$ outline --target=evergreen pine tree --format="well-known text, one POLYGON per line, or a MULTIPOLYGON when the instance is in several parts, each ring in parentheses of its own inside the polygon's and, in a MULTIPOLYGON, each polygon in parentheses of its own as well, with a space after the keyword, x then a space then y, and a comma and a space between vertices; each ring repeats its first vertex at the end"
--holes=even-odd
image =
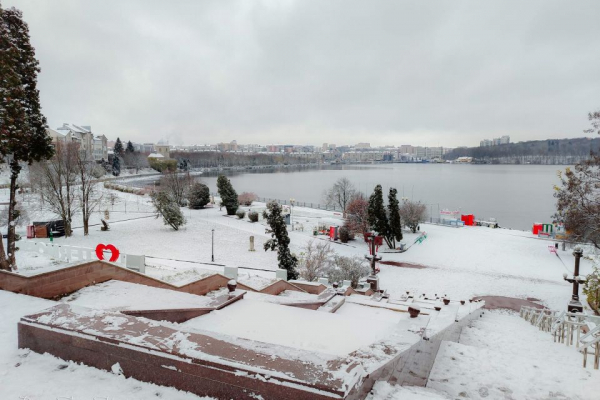
POLYGON ((125 151, 126 154, 132 154, 136 151, 135 150, 131 141, 128 141, 125 151))
POLYGON ((151 195, 152 202, 155 208, 156 218, 162 216, 164 224, 170 226, 177 231, 180 227, 186 223, 185 219, 176 200, 166 192, 156 192, 151 195))
POLYGON ((232 185, 230 181, 227 177, 223 175, 219 175, 217 182, 218 193, 221 198, 222 205, 226 207, 227 213, 229 215, 234 215, 239 207, 238 196, 232 185))
POLYGON ((210 192, 208 186, 198 182, 196 182, 189 189, 187 198, 188 200, 188 207, 191 209, 201 209, 205 207, 210 201, 210 192))
POLYGON ((119 176, 121 171, 120 170, 120 161, 119 157, 115 154, 113 155, 112 170, 112 174, 115 176, 119 176))
POLYGON ((46 120, 41 111, 37 86, 37 75, 40 71, 39 63, 35 57, 35 49, 31 46, 28 25, 23 21, 21 11, 14 8, 4 9, 0 6, 0 136, 0 160, 10 155, 10 188, 8 218, 8 261, 4 256, 3 246, 0 244, 0 268, 12 269, 15 265, 15 226, 13 222, 18 216, 16 205, 17 179, 21 170, 21 162, 29 163, 50 158, 53 153, 50 137, 46 133, 46 120))
POLYGON ((122 142, 121 142, 120 138, 117 138, 113 150, 115 156, 122 157, 124 152, 124 150, 122 142))
POLYGON ((401 219, 400 215, 399 202, 397 198, 397 190, 394 188, 390 188, 388 198, 388 215, 389 237, 392 244, 392 248, 395 248, 396 241, 401 241, 403 237, 401 219))
POLYGON ((292 280, 297 279, 299 275, 296 269, 298 262, 297 257, 290 253, 289 246, 290 241, 284 219, 281 213, 281 206, 275 201, 267 203, 267 210, 264 211, 263 216, 267 221, 269 228, 266 229, 266 233, 271 233, 271 238, 264 245, 264 251, 270 250, 273 251, 277 248, 278 256, 278 262, 279 268, 287 270, 288 279, 292 280))
POLYGON ((390 238, 390 228, 385 206, 384 204, 381 185, 377 185, 369 199, 368 214, 368 222, 372 229, 384 238, 389 248, 393 248, 393 244, 390 238))

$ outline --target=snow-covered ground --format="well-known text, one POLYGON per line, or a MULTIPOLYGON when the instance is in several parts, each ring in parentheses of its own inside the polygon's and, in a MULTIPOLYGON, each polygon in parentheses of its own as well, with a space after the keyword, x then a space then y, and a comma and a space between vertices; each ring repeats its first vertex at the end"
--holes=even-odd
MULTIPOLYGON (((245 299, 222 309, 200 317, 194 318, 182 324, 187 328, 203 330, 310 351, 326 354, 343 356, 353 351, 394 334, 394 320, 370 320, 369 329, 357 329, 357 320, 356 316, 332 314, 299 308, 283 306, 261 301, 245 299), (342 340, 340 340, 340 332, 353 332, 342 340)), ((407 313, 397 313, 397 320, 409 318, 407 313)))
POLYGON ((463 330, 459 343, 443 342, 428 383, 428 388, 449 393, 453 398, 528 399, 600 399, 600 370, 593 370, 588 362, 587 370, 582 367, 582 355, 572 346, 568 347, 564 344, 554 343, 550 333, 541 331, 512 312, 498 310, 486 313, 470 327, 463 330))
MULTIPOLYGON (((427 239, 410 247, 406 253, 380 253, 384 260, 421 265, 427 267, 419 269, 381 265, 380 279, 382 287, 392 293, 412 292, 443 295, 459 300, 481 295, 499 295, 522 298, 534 298, 551 308, 562 308, 570 295, 571 287, 561 276, 572 271, 574 260, 571 250, 558 250, 558 256, 547 250, 554 242, 533 237, 530 232, 480 227, 453 228, 422 223, 421 231, 427 233, 427 239)), ((122 253, 141 254, 147 256, 148 274, 175 284, 184 284, 216 272, 223 273, 223 265, 240 267, 240 281, 254 287, 260 287, 272 281, 277 264, 276 252, 262 250, 264 242, 268 239, 262 219, 257 223, 226 216, 218 207, 196 210, 182 209, 188 223, 177 232, 153 217, 148 197, 112 191, 107 191, 115 196, 106 196, 100 213, 94 213, 91 223, 98 225, 105 209, 109 210, 110 231, 102 232, 99 225, 91 226, 89 236, 84 236, 76 215, 74 235, 70 238, 55 238, 55 243, 92 248, 101 243, 115 245, 122 253), (255 236, 255 252, 249 252, 249 236, 255 236), (211 260, 214 229, 214 264, 211 260), (113 204, 108 197, 116 198, 113 204)), ((363 257, 367 252, 367 245, 359 238, 347 244, 331 242, 324 236, 314 237, 312 233, 314 227, 320 224, 341 224, 341 214, 328 211, 294 207, 293 219, 296 230, 290 232, 292 251, 299 255, 310 241, 315 240, 319 243, 329 243, 339 255, 363 257)), ((52 218, 47 211, 40 210, 34 205, 35 218, 52 218)), ((404 242, 410 246, 419 235, 405 232, 404 242)), ((40 268, 38 261, 32 267, 18 254, 21 268, 40 268)), ((591 271, 591 263, 583 259, 581 270, 584 275, 591 271)), ((257 203, 249 208, 261 212, 265 204, 257 203)))
MULTIPOLYGON (((405 253, 380 253, 384 260, 426 266, 419 269, 381 265, 380 282, 392 295, 410 292, 445 295, 457 301, 479 295, 495 295, 537 299, 552 309, 563 309, 570 298, 571 286, 562 279, 563 273, 571 273, 574 261, 571 251, 558 250, 558 257, 547 250, 553 242, 536 238, 528 232, 477 227, 454 228, 422 224, 421 231, 427 232, 427 239, 414 245, 405 253)), ((370 399, 399 399, 492 398, 535 399, 550 398, 593 399, 600 389, 598 372, 581 368, 581 355, 570 348, 553 343, 550 335, 539 331, 515 315, 499 312, 489 312, 462 333, 460 344, 444 343, 435 365, 428 388, 398 388, 378 382, 370 399)), ((223 272, 223 265, 240 267, 240 282, 259 288, 273 281, 277 264, 276 252, 263 251, 262 246, 268 238, 263 221, 256 223, 227 216, 217 207, 200 210, 182 209, 188 222, 180 231, 174 231, 154 217, 147 197, 108 191, 113 194, 114 204, 106 197, 99 213, 94 214, 89 237, 83 235, 78 215, 74 220, 75 231, 72 238, 56 238, 54 243, 93 248, 100 243, 115 245, 123 253, 147 255, 148 275, 177 284, 183 284, 215 272, 223 272), (110 215, 110 232, 100 232, 99 220, 107 208, 110 215), (249 236, 254 236, 256 252, 249 252, 249 236), (215 262, 211 261, 213 229, 215 262)), ((108 397, 112 399, 142 399, 158 397, 173 399, 197 399, 196 396, 124 378, 54 358, 16 349, 16 324, 20 316, 49 307, 52 302, 0 291, 0 304, 11 304, 0 310, 0 398, 16 398, 27 395, 31 400, 64 396, 76 398, 108 397), (29 378, 45 384, 27 385, 29 378)), ((329 242, 325 236, 313 237, 312 230, 316 225, 341 223, 341 215, 331 212, 294 207, 293 214, 296 230, 290 232, 292 250, 298 254, 310 241, 329 242)), ((19 268, 28 275, 49 269, 61 268, 67 265, 25 252, 17 252, 19 268)), ((362 257, 367 251, 366 244, 358 238, 347 244, 331 243, 332 248, 340 255, 362 257)), ((31 196, 24 196, 32 220, 55 218, 31 196)), ((235 324, 216 313, 211 317, 222 329, 236 331, 235 324)), ((591 262, 582 260, 582 275, 591 272, 591 262)), ((418 235, 406 232, 404 241, 410 246, 418 235)), ((361 307, 348 304, 339 311, 341 315, 361 307)), ((89 287, 88 297, 90 304, 100 301, 89 287)), ((256 203, 251 209, 262 211, 264 204, 256 203)), ((261 333, 259 325, 248 337, 261 333)), ((24 237, 24 228, 18 228, 24 237)))
POLYGON ((21 317, 54 306, 55 302, 0 290, 0 358, 0 400, 22 399, 37 400, 74 399, 146 400, 150 399, 187 400, 212 399, 207 397, 201 397, 171 388, 147 383, 117 375, 69 361, 62 360, 47 354, 43 355, 27 350, 18 350, 17 345, 17 323, 21 317))
POLYGON ((369 400, 438 399, 497 399, 532 400, 553 399, 594 400, 600 397, 600 371, 582 367, 582 355, 572 346, 567 348, 564 344, 554 343, 550 333, 540 331, 513 312, 496 310, 484 314, 482 318, 474 321, 462 331, 459 343, 447 342, 442 343, 426 388, 402 387, 392 386, 385 382, 380 382, 375 385, 369 400))

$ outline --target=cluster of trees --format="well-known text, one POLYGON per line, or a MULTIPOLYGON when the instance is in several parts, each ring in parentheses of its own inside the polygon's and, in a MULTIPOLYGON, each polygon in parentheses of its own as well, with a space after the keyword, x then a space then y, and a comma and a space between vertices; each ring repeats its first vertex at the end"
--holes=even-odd
POLYGON ((187 222, 186 221, 181 211, 181 207, 186 206, 191 209, 203 209, 206 205, 210 203, 210 192, 208 186, 191 178, 189 174, 180 173, 170 170, 164 172, 159 181, 159 190, 151 195, 157 218, 162 217, 165 224, 170 226, 176 231, 187 222))
POLYGON ((293 156, 282 154, 273 155, 271 154, 247 154, 218 152, 214 151, 206 152, 187 152, 177 151, 170 154, 172 158, 186 160, 190 167, 195 168, 227 167, 244 166, 287 165, 312 164, 316 164, 320 161, 313 158, 293 156))
POLYGON ((533 141, 505 144, 493 146, 465 148, 457 148, 446 154, 444 158, 448 160, 453 160, 459 157, 466 156, 492 163, 513 164, 531 163, 534 164, 573 164, 589 158, 591 152, 597 152, 600 148, 600 138, 574 138, 572 139, 557 139, 533 141))
POLYGON ((344 228, 350 232, 350 237, 354 234, 361 235, 372 230, 384 238, 389 248, 395 248, 397 243, 403 239, 402 230, 406 225, 414 234, 418 228, 419 224, 426 218, 426 206, 419 202, 410 201, 405 199, 400 203, 397 197, 397 192, 396 188, 390 188, 388 195, 388 204, 385 206, 381 184, 376 186, 373 193, 368 200, 363 196, 347 178, 339 178, 330 189, 325 192, 324 197, 327 204, 340 207, 344 211, 345 223, 344 228))
POLYGON ((128 141, 125 147, 118 136, 113 149, 113 155, 112 164, 106 164, 107 171, 115 176, 119 176, 121 172, 121 165, 125 165, 126 167, 135 169, 135 172, 138 173, 140 169, 149 166, 147 155, 135 150, 132 142, 128 141))
MULTIPOLYGON (((195 180, 187 173, 182 173, 172 170, 165 170, 159 181, 159 192, 153 194, 152 199, 155 209, 157 217, 162 216, 165 224, 170 226, 177 231, 186 222, 181 213, 180 208, 186 206, 191 209, 201 209, 211 202, 209 188, 204 184, 195 180), (169 207, 165 206, 169 203, 169 207)), ((218 193, 221 199, 221 205, 225 207, 228 215, 236 215, 241 201, 245 205, 250 205, 258 197, 253 193, 243 193, 238 196, 229 179, 225 175, 220 175, 217 180, 218 193)), ((256 222, 259 218, 255 212, 248 215, 252 222, 256 222)), ((245 217, 245 213, 241 218, 245 217)))
POLYGON ((89 158, 89 152, 81 151, 78 143, 65 143, 57 140, 54 147, 54 155, 47 161, 33 163, 30 167, 29 179, 31 189, 39 194, 42 204, 46 204, 50 210, 61 217, 65 228, 65 235, 70 236, 72 232, 71 227, 73 217, 77 212, 81 212, 85 236, 89 234, 89 220, 92 214, 98 207, 102 200, 102 193, 97 186, 97 176, 103 172, 97 170, 102 168, 89 158))
MULTIPOLYGON (((569 234, 569 241, 591 243, 596 249, 600 249, 600 155, 599 151, 593 151, 588 159, 576 164, 573 169, 569 168, 558 174, 562 184, 556 187, 554 196, 557 200, 557 211, 554 217, 556 222, 563 223, 569 234)), ((600 308, 600 273, 597 266, 588 278, 584 288, 590 306, 598 312, 600 308)), ((600 110, 587 114, 592 126, 583 132, 589 134, 600 134, 600 110)))

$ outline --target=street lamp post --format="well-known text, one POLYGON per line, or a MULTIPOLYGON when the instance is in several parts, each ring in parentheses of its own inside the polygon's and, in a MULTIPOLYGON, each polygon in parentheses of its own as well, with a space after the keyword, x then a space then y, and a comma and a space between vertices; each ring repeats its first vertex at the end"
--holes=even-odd
POLYGON ((295 199, 294 198, 290 198, 290 223, 292 232, 294 230, 293 221, 293 208, 295 201, 295 199))
POLYGON ((583 312, 583 307, 579 299, 579 284, 583 284, 587 281, 579 276, 579 272, 580 260, 583 254, 583 250, 579 246, 574 249, 573 255, 575 256, 575 264, 573 277, 569 278, 567 274, 563 274, 564 280, 568 282, 573 284, 573 289, 572 298, 568 305, 568 312, 583 312))
POLYGON ((214 227, 211 231, 211 261, 214 262, 214 227))

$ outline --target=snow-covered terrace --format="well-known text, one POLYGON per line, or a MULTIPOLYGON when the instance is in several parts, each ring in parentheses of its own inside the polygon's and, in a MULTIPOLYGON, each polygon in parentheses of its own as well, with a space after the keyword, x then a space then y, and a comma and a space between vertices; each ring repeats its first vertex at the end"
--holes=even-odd
MULTIPOLYGON (((441 339, 449 340, 448 334, 478 314, 482 303, 450 304, 439 312, 435 311, 412 318, 396 304, 393 310, 378 302, 346 303, 336 313, 320 312, 286 305, 285 301, 313 301, 321 296, 306 293, 278 296, 251 293, 251 299, 242 298, 222 308, 183 323, 159 322, 124 314, 115 310, 207 306, 223 293, 216 292, 200 296, 128 283, 111 281, 97 286, 81 289, 50 309, 22 318, 19 327, 19 345, 108 370, 121 367, 125 375, 198 393, 210 393, 218 397, 238 386, 269 399, 275 394, 283 398, 310 393, 313 398, 363 398, 363 386, 370 388, 376 379, 414 380, 415 374, 424 382, 431 367, 441 339), (156 375, 181 373, 196 375, 199 379, 182 379, 172 376, 164 383, 156 375), (281 305, 266 297, 286 299, 281 305), (207 383, 215 381, 225 384, 216 388, 207 383)), ((418 301, 412 303, 413 308, 421 305, 418 301)), ((342 297, 331 290, 332 296, 342 297)))

